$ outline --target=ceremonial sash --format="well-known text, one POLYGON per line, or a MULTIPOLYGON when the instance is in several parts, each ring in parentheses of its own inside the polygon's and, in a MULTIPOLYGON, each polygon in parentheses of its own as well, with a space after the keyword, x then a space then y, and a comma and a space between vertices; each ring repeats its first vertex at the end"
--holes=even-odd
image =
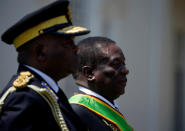
POLYGON ((72 96, 69 100, 69 102, 72 104, 77 104, 81 105, 85 107, 102 117, 115 125, 120 129, 118 130, 125 131, 133 131, 132 127, 129 125, 128 124, 123 115, 113 108, 104 102, 97 98, 92 96, 82 94, 79 94, 72 96))

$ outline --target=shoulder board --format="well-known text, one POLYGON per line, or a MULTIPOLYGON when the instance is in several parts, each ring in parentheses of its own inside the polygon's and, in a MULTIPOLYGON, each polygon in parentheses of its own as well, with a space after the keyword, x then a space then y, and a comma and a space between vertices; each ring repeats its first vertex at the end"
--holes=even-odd
POLYGON ((34 75, 32 74, 28 71, 24 72, 20 72, 19 76, 17 78, 13 83, 13 86, 18 89, 21 88, 22 88, 26 87, 29 82, 33 77, 34 79, 34 75))

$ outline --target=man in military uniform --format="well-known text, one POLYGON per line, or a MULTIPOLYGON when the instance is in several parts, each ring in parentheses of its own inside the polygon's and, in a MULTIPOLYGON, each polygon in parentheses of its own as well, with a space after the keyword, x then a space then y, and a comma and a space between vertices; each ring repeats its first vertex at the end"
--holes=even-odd
POLYGON ((128 74, 128 70, 125 64, 125 59, 124 55, 121 50, 114 41, 108 38, 102 37, 90 37, 81 41, 78 45, 78 51, 79 67, 78 72, 73 76, 76 80, 76 84, 79 85, 79 93, 72 96, 69 100, 71 104, 73 109, 80 117, 83 122, 88 125, 89 130, 94 131, 109 131, 114 130, 129 131, 133 130, 124 117, 120 112, 114 100, 125 92, 125 88, 127 81, 126 75, 128 74))
POLYGON ((16 74, 11 79, 0 95, 0 131, 50 131, 69 130, 73 131, 80 130, 85 130, 84 125, 81 124, 77 115, 73 111, 64 93, 57 85, 57 81, 76 71, 76 56, 77 48, 74 43, 74 36, 83 35, 90 32, 85 28, 72 25, 71 16, 69 9, 69 2, 66 0, 59 0, 48 5, 24 17, 18 22, 6 31, 2 36, 2 41, 8 44, 14 44, 15 47, 18 53, 18 61, 20 65, 16 74))

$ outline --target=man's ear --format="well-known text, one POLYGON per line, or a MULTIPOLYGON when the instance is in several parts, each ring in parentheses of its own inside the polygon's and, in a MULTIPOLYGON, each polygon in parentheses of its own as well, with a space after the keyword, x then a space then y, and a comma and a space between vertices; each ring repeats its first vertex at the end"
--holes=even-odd
POLYGON ((35 49, 34 47, 35 53, 36 55, 38 60, 42 62, 44 62, 46 58, 46 47, 42 44, 39 44, 35 45, 35 49))
POLYGON ((95 78, 92 67, 90 66, 83 66, 82 69, 82 73, 87 79, 87 81, 91 82, 95 81, 95 78))

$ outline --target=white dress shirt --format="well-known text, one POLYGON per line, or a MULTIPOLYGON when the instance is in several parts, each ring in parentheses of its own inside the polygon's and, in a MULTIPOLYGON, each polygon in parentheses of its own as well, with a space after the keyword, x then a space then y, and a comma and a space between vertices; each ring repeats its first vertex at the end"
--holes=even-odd
POLYGON ((56 93, 58 93, 59 89, 59 87, 55 81, 50 77, 44 73, 30 66, 26 65, 24 65, 36 73, 44 79, 47 83, 54 91, 56 93))
POLYGON ((88 89, 81 86, 78 87, 80 91, 84 92, 86 94, 94 96, 98 98, 103 101, 109 105, 113 108, 120 112, 118 108, 118 106, 114 100, 113 103, 113 104, 107 100, 107 99, 100 95, 91 90, 88 89))

